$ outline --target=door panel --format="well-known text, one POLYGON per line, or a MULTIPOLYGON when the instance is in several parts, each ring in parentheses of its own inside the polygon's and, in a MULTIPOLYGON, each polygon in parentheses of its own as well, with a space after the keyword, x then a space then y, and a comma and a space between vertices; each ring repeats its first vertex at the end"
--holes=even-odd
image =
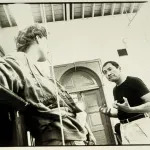
POLYGON ((99 107, 98 106, 101 101, 100 98, 99 90, 94 90, 90 91, 82 92, 82 100, 85 106, 85 110, 87 113, 87 122, 89 125, 97 141, 97 145, 104 145, 108 144, 105 132, 104 125, 103 125, 101 116, 99 111, 99 107))

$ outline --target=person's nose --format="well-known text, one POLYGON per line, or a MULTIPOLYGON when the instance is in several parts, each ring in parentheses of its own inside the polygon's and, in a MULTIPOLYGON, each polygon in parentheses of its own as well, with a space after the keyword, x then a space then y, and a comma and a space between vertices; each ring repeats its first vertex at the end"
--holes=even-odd
POLYGON ((107 76, 110 76, 111 75, 111 71, 107 71, 107 76))

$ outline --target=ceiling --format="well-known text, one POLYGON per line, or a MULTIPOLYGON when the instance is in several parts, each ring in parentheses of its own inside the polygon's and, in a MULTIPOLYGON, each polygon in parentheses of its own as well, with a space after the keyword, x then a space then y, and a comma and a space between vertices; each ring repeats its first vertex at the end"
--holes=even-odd
MULTIPOLYGON (((139 1, 139 2, 132 3, 134 2, 123 3, 125 2, 121 2, 113 3, 115 2, 107 3, 109 2, 103 3, 105 2, 98 3, 100 2, 92 3, 93 2, 87 3, 53 3, 33 4, 35 3, 29 4, 30 6, 34 21, 35 22, 39 23, 48 22, 67 21, 75 19, 81 19, 95 17, 101 17, 111 15, 121 15, 131 13, 137 13, 140 9, 144 2, 145 1, 139 1)), ((0 4, 0 24, 1 28, 17 26, 16 22, 10 11, 10 10, 8 6, 9 5, 11 4, 0 4)))

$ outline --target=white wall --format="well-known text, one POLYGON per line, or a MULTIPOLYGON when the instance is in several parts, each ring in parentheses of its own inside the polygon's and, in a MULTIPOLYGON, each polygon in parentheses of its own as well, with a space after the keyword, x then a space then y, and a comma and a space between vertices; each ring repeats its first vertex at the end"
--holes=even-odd
MULTIPOLYGON (((81 19, 65 22, 60 22, 50 23, 48 24, 48 28, 50 33, 49 44, 51 50, 53 54, 54 62, 54 64, 59 64, 72 62, 81 60, 85 60, 99 58, 110 59, 116 57, 117 57, 116 49, 120 47, 121 40, 120 38, 123 33, 127 23, 127 17, 124 15, 120 16, 116 16, 112 17, 109 16, 105 17, 92 18, 81 20, 81 19)), ((15 46, 14 41, 14 37, 16 34, 17 30, 16 26, 12 28, 4 28, 0 30, 0 41, 4 49, 7 52, 14 50, 15 46)))
POLYGON ((150 88, 150 77, 149 79, 150 72, 150 68, 149 63, 150 65, 150 58, 149 60, 150 54, 150 2, 141 7, 141 9, 129 26, 128 25, 127 31, 124 36, 126 37, 126 45, 128 52, 129 56, 120 58, 121 63, 122 62, 124 69, 124 71, 128 73, 129 74, 141 77, 150 88))
POLYGON ((15 39, 16 36, 18 31, 17 27, 12 27, 10 28, 0 28, 0 44, 4 50, 6 54, 10 53, 16 50, 15 39))

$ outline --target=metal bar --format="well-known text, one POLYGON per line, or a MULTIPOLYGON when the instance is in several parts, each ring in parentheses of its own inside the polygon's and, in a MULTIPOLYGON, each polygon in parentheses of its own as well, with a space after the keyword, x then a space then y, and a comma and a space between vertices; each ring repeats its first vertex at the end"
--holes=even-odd
POLYGON ((10 26, 11 27, 12 27, 12 23, 10 18, 10 14, 9 16, 7 5, 3 5, 4 10, 8 21, 10 26))
POLYGON ((68 4, 66 4, 66 11, 67 21, 71 20, 70 19, 70 5, 68 4))
POLYGON ((101 13, 103 17, 105 13, 105 4, 106 3, 102 4, 102 6, 101 13))
POLYGON ((135 4, 136 3, 132 3, 130 9, 130 13, 133 13, 135 4))
POLYGON ((46 16, 45 5, 46 4, 42 4, 43 12, 44 23, 45 22, 47 22, 46 16))
POLYGON ((116 3, 113 3, 112 6, 111 11, 111 15, 114 15, 116 3))
POLYGON ((93 3, 92 8, 92 17, 94 17, 95 5, 95 3, 93 3))
POLYGON ((74 19, 74 4, 72 4, 72 19, 74 19))
POLYGON ((53 22, 55 22, 55 18, 54 11, 53 4, 51 4, 52 12, 52 16, 53 22))
POLYGON ((84 20, 84 4, 82 4, 82 17, 84 20))
POLYGON ((40 4, 40 10, 42 21, 42 23, 46 22, 44 20, 43 10, 43 6, 42 5, 44 4, 40 4))
POLYGON ((125 7, 125 3, 122 3, 121 5, 120 14, 123 14, 125 7))
POLYGON ((64 22, 66 20, 65 13, 65 4, 61 4, 63 5, 63 16, 64 22))

